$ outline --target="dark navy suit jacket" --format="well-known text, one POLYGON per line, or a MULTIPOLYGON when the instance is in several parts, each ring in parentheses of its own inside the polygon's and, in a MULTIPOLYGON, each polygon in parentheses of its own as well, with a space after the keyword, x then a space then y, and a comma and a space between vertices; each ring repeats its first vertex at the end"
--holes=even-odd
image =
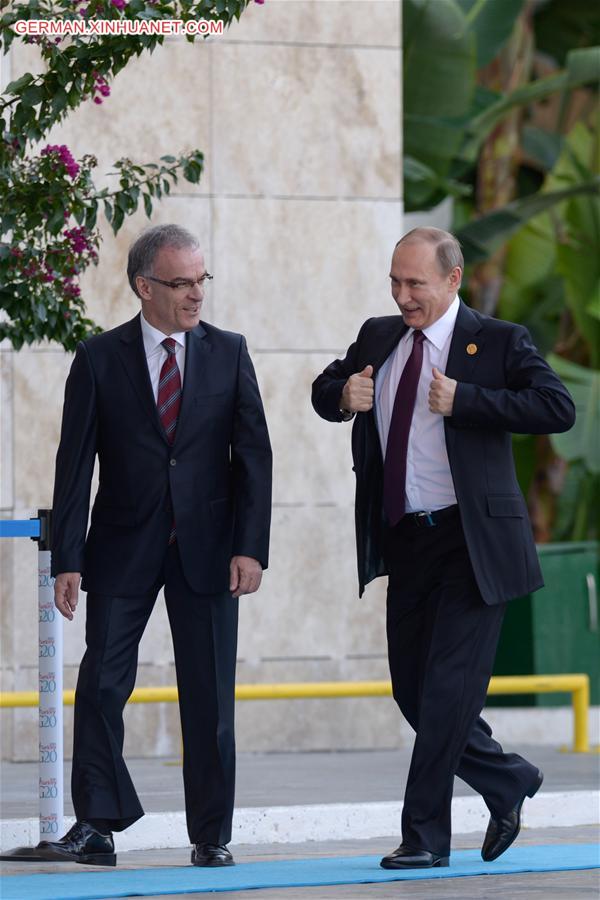
MULTIPOLYGON (((481 595, 488 605, 502 602, 540 588, 543 583, 526 505, 517 481, 512 452, 511 433, 545 434, 569 430, 575 419, 574 405, 567 390, 537 351, 525 327, 479 314, 461 302, 453 334, 445 374, 458 381, 452 416, 443 418, 449 463, 469 554, 481 595), (468 345, 474 345, 475 352, 467 352, 468 345)), ((374 409, 355 416, 352 434, 352 448, 356 481, 356 527, 359 585, 360 594, 372 579, 387 572, 383 557, 384 524, 382 499, 383 483, 383 462, 374 409)), ((371 319, 365 322, 343 360, 333 361, 313 383, 312 401, 317 414, 330 421, 342 421, 339 409, 342 389, 348 377, 371 363, 375 375, 407 329, 400 315, 371 319)))
POLYGON ((57 457, 53 509, 52 572, 82 571, 84 590, 112 596, 129 596, 149 592, 159 576, 167 545, 173 510, 182 565, 187 581, 196 593, 217 593, 229 589, 229 563, 233 554, 257 558, 265 569, 268 563, 272 458, 266 422, 254 370, 243 337, 203 323, 187 334, 182 402, 174 445, 170 445, 162 428, 151 387, 138 315, 127 323, 79 344, 66 385, 61 436, 57 457), (99 486, 86 539, 92 474, 96 455, 99 461, 99 486))

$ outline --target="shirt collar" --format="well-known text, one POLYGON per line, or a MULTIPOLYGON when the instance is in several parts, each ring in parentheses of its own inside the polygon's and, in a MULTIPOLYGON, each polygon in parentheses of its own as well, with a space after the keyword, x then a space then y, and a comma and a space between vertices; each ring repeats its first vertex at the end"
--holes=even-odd
POLYGON ((150 324, 145 318, 142 311, 140 313, 140 319, 142 334, 146 355, 148 356, 158 348, 166 337, 170 337, 176 341, 179 345, 185 347, 185 332, 173 333, 170 335, 166 335, 150 324))
MULTIPOLYGON (((423 330, 426 337, 438 350, 442 349, 454 328, 460 304, 460 297, 456 295, 447 310, 439 319, 423 330)), ((414 330, 410 327, 403 339, 408 341, 414 330)))

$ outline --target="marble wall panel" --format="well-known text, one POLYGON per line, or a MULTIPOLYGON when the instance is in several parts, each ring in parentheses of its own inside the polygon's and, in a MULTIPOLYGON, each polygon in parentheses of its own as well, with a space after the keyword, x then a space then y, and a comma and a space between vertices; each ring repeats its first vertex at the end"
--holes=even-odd
POLYGON ((255 662, 260 659, 330 658, 341 659, 349 653, 385 654, 383 598, 379 583, 373 586, 372 597, 359 599, 356 571, 353 510, 349 503, 347 507, 276 507, 273 512, 270 566, 265 573, 260 591, 243 599, 240 605, 240 625, 239 658, 255 662))
MULTIPOLYGON (((356 698, 262 701, 238 701, 236 708, 237 745, 243 751, 267 752, 290 749, 309 751, 314 750, 388 748, 411 745, 412 732, 400 715, 391 697, 356 698)), ((365 659, 312 659, 264 660, 256 664, 243 661, 238 662, 238 683, 263 683, 330 681, 385 680, 389 675, 385 654, 365 659)))
POLYGON ((23 349, 14 355, 14 469, 15 507, 37 509, 51 506, 54 472, 54 462, 59 439, 64 387, 72 359, 71 355, 56 346, 47 346, 37 349, 23 349))
POLYGON ((271 438, 274 464, 273 499, 276 504, 294 504, 303 505, 340 503, 346 506, 352 501, 354 494, 354 481, 350 448, 351 423, 328 423, 315 413, 311 403, 311 385, 313 380, 334 357, 323 353, 268 353, 257 351, 253 355, 271 438))
POLYGON ((400 53, 396 50, 221 44, 214 51, 214 143, 218 150, 213 160, 215 193, 296 196, 367 197, 397 199, 401 196, 400 133, 400 53))
POLYGON ((401 0, 270 0, 263 6, 250 4, 239 21, 231 26, 225 36, 225 40, 283 43, 319 43, 335 45, 352 45, 388 47, 399 47, 401 42, 401 0))
POLYGON ((337 350, 344 350, 354 340, 361 325, 369 316, 391 314, 397 311, 389 290, 389 267, 394 246, 401 232, 401 204, 396 202, 288 201, 273 199, 218 199, 214 201, 214 259, 215 281, 213 286, 214 324, 245 333, 252 348, 286 350, 321 350, 335 355, 337 350))

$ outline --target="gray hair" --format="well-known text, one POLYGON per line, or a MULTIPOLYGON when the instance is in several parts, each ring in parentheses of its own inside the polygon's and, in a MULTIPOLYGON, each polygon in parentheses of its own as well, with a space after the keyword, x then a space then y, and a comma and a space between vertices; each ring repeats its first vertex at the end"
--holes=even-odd
POLYGON ((419 240, 432 244, 436 247, 436 261, 442 274, 447 275, 456 267, 460 267, 464 272, 464 259, 459 241, 451 233, 435 227, 418 227, 411 230, 397 242, 396 247, 406 242, 419 240))
POLYGON ((141 233, 130 248, 128 257, 127 274, 130 285, 135 294, 140 297, 135 283, 138 276, 152 274, 154 261, 159 250, 166 246, 178 249, 199 249, 200 245, 196 237, 188 230, 175 224, 167 224, 150 227, 141 233))

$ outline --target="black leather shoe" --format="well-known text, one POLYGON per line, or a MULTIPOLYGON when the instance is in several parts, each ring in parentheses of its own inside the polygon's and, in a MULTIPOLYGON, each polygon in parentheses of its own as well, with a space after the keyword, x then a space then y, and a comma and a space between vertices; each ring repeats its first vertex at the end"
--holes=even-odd
POLYGON ((75 823, 65 836, 57 842, 41 841, 35 851, 37 855, 45 860, 71 862, 91 865, 116 866, 116 858, 112 833, 102 834, 86 821, 75 823))
POLYGON ((417 849, 401 844, 397 849, 380 861, 380 867, 387 869, 403 869, 418 868, 449 867, 449 857, 443 857, 426 850, 417 849))
POLYGON ((533 797, 539 789, 543 781, 543 773, 538 770, 538 775, 532 787, 527 791, 516 805, 506 815, 499 817, 490 816, 488 826, 482 847, 481 856, 484 861, 492 861, 496 859, 509 848, 519 834, 521 823, 521 809, 526 797, 533 797))
POLYGON ((203 867, 211 867, 230 866, 235 865, 234 859, 226 846, 207 843, 196 843, 192 849, 191 858, 192 865, 203 867))

